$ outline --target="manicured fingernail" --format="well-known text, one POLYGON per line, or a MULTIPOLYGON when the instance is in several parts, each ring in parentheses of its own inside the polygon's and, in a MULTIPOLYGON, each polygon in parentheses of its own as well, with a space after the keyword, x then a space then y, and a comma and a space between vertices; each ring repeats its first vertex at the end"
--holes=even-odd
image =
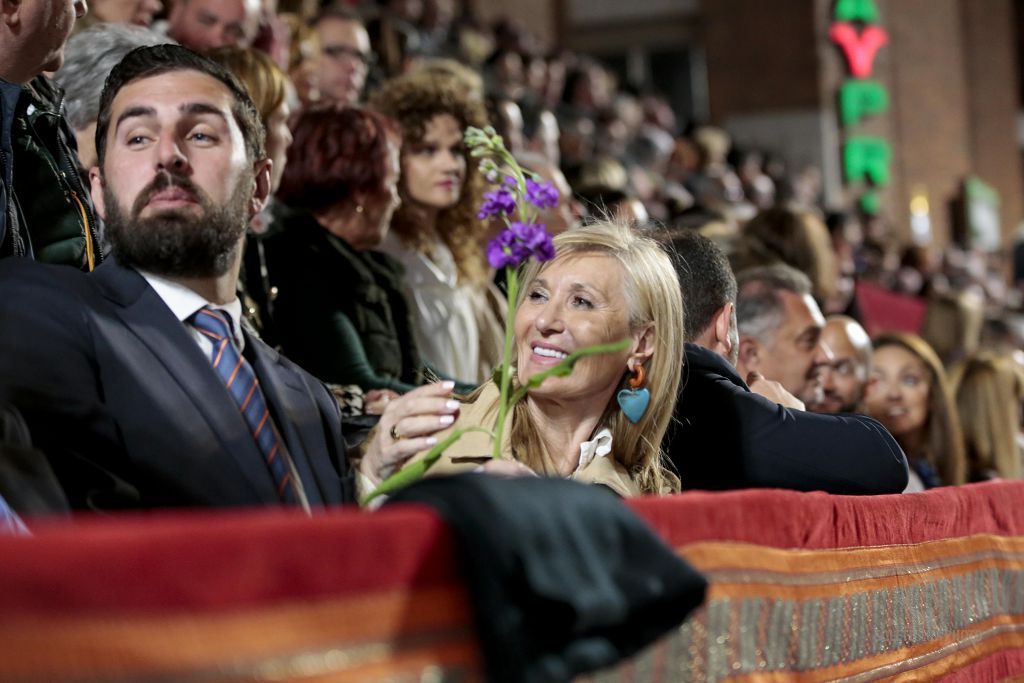
POLYGON ((430 436, 432 437, 427 437, 425 441, 427 445, 431 446, 436 444, 437 443, 437 439, 438 438, 430 436))
POLYGON ((442 388, 447 389, 445 390, 450 390, 454 389, 455 385, 455 381, 445 381, 441 383, 442 388))
POLYGON ((455 419, 453 415, 445 415, 440 417, 439 421, 442 426, 446 426, 452 424, 455 419))
POLYGON ((446 407, 450 410, 457 410, 460 406, 460 402, 456 400, 450 400, 446 402, 446 407))

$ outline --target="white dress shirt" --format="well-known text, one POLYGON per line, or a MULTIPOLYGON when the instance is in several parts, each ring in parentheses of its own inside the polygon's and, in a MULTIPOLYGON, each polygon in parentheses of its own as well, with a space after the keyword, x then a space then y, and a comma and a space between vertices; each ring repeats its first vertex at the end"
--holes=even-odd
POLYGON ((227 304, 214 304, 187 287, 163 277, 143 271, 138 271, 142 276, 179 320, 185 324, 187 329, 208 357, 212 356, 213 342, 210 338, 202 334, 187 321, 191 316, 203 307, 208 307, 226 312, 231 322, 232 335, 240 354, 244 349, 244 336, 241 331, 240 322, 242 311, 241 303, 237 297, 227 304))

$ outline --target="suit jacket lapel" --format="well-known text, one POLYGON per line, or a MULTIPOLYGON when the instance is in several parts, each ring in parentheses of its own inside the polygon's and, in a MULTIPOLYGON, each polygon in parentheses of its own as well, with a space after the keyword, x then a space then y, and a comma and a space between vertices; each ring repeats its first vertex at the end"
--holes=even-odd
POLYGON ((247 334, 246 345, 251 351, 253 365, 268 404, 275 410, 279 429, 301 479, 308 499, 311 505, 340 502, 341 481, 338 474, 331 465, 324 437, 324 428, 318 408, 306 385, 292 369, 285 366, 276 352, 247 334))
MULTIPOLYGON (((189 434, 204 428, 211 431, 231 460, 224 458, 225 466, 236 466, 239 473, 249 484, 260 501, 273 502, 278 500, 272 479, 245 421, 231 397, 212 368, 209 360, 181 322, 174 316, 156 293, 138 273, 109 260, 94 272, 93 277, 106 297, 116 304, 115 311, 125 324, 152 353, 155 361, 164 367, 186 399, 192 402, 206 419, 206 424, 181 424, 182 434, 189 434)), ((156 390, 167 391, 173 387, 161 386, 156 390)))

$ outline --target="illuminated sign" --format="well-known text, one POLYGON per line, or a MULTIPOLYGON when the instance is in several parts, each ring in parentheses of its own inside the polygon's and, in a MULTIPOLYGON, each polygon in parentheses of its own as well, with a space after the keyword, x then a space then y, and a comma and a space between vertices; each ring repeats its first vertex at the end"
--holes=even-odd
MULTIPOLYGON (((888 93, 882 83, 871 79, 875 59, 880 49, 888 43, 888 33, 879 24, 879 13, 873 0, 837 0, 834 13, 835 20, 829 30, 829 37, 842 51, 850 76, 842 85, 839 92, 839 108, 840 120, 845 130, 852 132, 864 119, 885 113, 889 105, 888 93)), ((849 184, 864 183, 867 188, 858 201, 862 209, 869 214, 878 213, 880 201, 876 188, 889 184, 892 155, 891 147, 885 139, 861 135, 849 135, 842 149, 844 177, 849 184)))

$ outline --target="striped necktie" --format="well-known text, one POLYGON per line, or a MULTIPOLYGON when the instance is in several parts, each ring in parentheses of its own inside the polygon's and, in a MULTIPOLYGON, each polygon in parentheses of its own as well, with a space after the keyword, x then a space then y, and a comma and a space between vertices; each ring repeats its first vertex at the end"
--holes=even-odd
POLYGON ((280 501, 290 504, 299 504, 299 498, 289 462, 270 414, 257 378, 251 366, 239 352, 231 332, 230 314, 224 311, 204 307, 190 317, 191 324, 201 333, 213 342, 211 361, 217 374, 235 401, 251 432, 273 477, 280 501))

